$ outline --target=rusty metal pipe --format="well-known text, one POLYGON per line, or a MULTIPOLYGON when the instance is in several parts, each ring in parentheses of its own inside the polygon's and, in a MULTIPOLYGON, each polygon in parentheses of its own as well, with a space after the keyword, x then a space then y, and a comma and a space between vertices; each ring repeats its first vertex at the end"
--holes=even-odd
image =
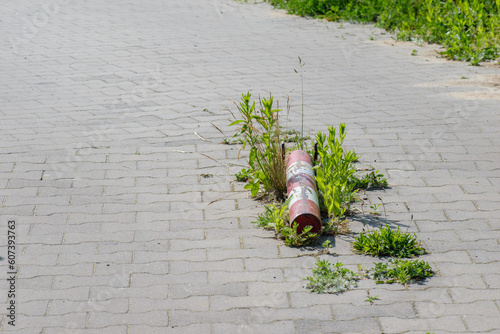
POLYGON ((297 233, 301 233, 306 226, 312 226, 311 232, 321 234, 321 220, 318 197, 314 175, 312 159, 308 153, 302 150, 295 150, 289 155, 286 162, 287 198, 291 198, 289 205, 290 224, 298 223, 297 233))

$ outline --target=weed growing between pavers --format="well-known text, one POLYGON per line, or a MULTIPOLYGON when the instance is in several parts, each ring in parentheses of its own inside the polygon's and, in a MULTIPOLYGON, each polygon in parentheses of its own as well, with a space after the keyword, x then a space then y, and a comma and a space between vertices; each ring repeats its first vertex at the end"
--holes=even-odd
MULTIPOLYGON (((312 271, 312 275, 303 279, 308 281, 306 286, 311 292, 322 293, 341 293, 353 289, 357 286, 357 281, 362 278, 374 279, 376 284, 388 283, 386 284, 398 283, 405 285, 414 282, 424 280, 432 276, 434 272, 428 263, 422 260, 413 260, 391 259, 386 263, 375 263, 373 268, 366 270, 360 267, 359 274, 343 267, 343 263, 338 262, 332 265, 328 260, 318 259, 316 266, 312 271)), ((366 300, 371 303, 375 300, 379 299, 377 295, 366 300)))
POLYGON ((238 131, 234 136, 243 139, 243 151, 248 144, 250 150, 248 163, 249 167, 246 171, 247 175, 247 184, 244 189, 249 189, 254 197, 261 191, 279 200, 283 200, 286 193, 286 183, 285 162, 283 158, 285 153, 282 148, 281 131, 279 123, 279 113, 282 109, 274 108, 274 102, 273 97, 260 99, 259 109, 256 108, 256 102, 251 100, 251 93, 243 94, 241 101, 237 107, 241 117, 230 124, 230 126, 239 125, 238 131))
POLYGON ((366 270, 366 277, 375 279, 377 284, 387 283, 390 284, 397 282, 404 285, 413 281, 423 280, 429 277, 433 276, 434 272, 428 263, 422 260, 389 259, 388 263, 376 263, 373 269, 366 270))
POLYGON ((360 253, 378 257, 386 256, 402 258, 409 258, 420 255, 426 254, 426 250, 422 246, 414 233, 402 232, 399 227, 395 231, 386 224, 385 228, 381 228, 377 230, 362 231, 352 244, 354 250, 360 253))
POLYGON ((352 180, 355 170, 353 163, 360 158, 352 151, 345 151, 343 145, 346 135, 345 124, 340 124, 337 136, 337 128, 329 127, 326 135, 321 132, 317 134, 316 138, 319 161, 315 167, 316 171, 316 179, 318 190, 322 196, 322 204, 327 210, 328 223, 325 227, 325 233, 338 233, 341 222, 348 212, 350 212, 351 204, 355 199, 357 190, 355 189, 352 180))
MULTIPOLYGON (((422 260, 405 260, 400 258, 411 257, 426 254, 426 251, 416 239, 416 235, 411 233, 401 232, 399 228, 394 231, 387 224, 386 227, 367 232, 363 232, 357 237, 353 243, 353 248, 360 253, 376 256, 386 256, 397 257, 396 259, 390 258, 387 263, 374 263, 374 267, 367 270, 359 266, 360 277, 374 279, 378 285, 384 283, 391 284, 397 282, 404 285, 433 276, 434 272, 428 263, 422 260)), ((305 278, 310 282, 307 286, 312 292, 323 293, 331 293, 329 286, 336 286, 341 278, 340 273, 331 271, 330 275, 325 275, 325 264, 319 260, 316 264, 317 268, 313 270, 313 276, 305 278)), ((342 290, 337 291, 331 290, 334 292, 342 292, 342 290)), ((371 304, 373 300, 369 300, 371 304)))
POLYGON ((268 0, 272 5, 285 9, 290 13, 305 16, 311 16, 334 21, 343 20, 361 22, 375 22, 378 26, 391 32, 395 32, 398 40, 434 43, 441 44, 447 49, 440 54, 449 59, 468 61, 473 65, 478 65, 482 60, 494 59, 500 55, 500 0, 424 0, 420 1, 408 0, 367 0, 363 1, 351 0, 268 0))
MULTIPOLYGON (((373 256, 385 256, 398 257, 395 259, 389 259, 387 263, 374 263, 374 267, 367 270, 359 267, 360 277, 374 279, 378 285, 384 283, 391 284, 397 282, 404 285, 433 276, 434 272, 428 263, 422 260, 408 260, 400 259, 426 254, 426 251, 417 240, 416 235, 412 233, 401 232, 399 228, 394 231, 387 224, 384 228, 360 233, 353 243, 353 247, 356 251, 373 256)), ((313 276, 305 279, 315 283, 306 285, 312 292, 325 293, 330 293, 327 288, 336 284, 340 280, 338 272, 330 275, 331 276, 324 275, 322 270, 318 269, 326 267, 320 260, 316 263, 317 268, 313 270, 313 276)), ((369 300, 371 304, 373 300, 369 300)))
POLYGON ((299 246, 308 245, 315 241, 317 234, 310 232, 313 227, 308 226, 299 234, 297 230, 298 225, 296 222, 293 226, 289 226, 289 217, 288 206, 290 199, 282 203, 276 203, 267 205, 263 214, 259 215, 258 219, 255 223, 265 229, 274 230, 277 236, 283 240, 287 246, 299 246))
POLYGON ((386 177, 377 170, 368 173, 362 176, 353 175, 349 181, 353 186, 354 189, 367 189, 365 190, 383 189, 388 188, 388 183, 386 177))
POLYGON ((305 278, 308 282, 306 287, 312 290, 312 292, 323 293, 341 293, 352 289, 357 286, 357 280, 359 280, 359 275, 349 269, 343 267, 343 264, 339 262, 332 264, 327 260, 320 260, 317 261, 316 266, 313 270, 313 275, 305 278))

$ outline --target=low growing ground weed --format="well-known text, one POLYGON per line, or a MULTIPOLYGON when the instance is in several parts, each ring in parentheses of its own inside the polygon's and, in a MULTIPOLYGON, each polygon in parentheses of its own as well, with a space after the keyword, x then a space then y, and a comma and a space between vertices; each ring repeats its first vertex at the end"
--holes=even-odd
POLYGON ((288 206, 290 199, 288 200, 282 203, 267 205, 263 214, 259 215, 257 221, 253 222, 254 223, 265 229, 274 230, 278 239, 283 239, 286 245, 292 247, 299 247, 308 245, 315 241, 318 236, 316 233, 309 232, 313 226, 308 226, 303 229, 301 233, 297 232, 298 224, 294 223, 291 227, 289 221, 289 213, 288 206))
POLYGON ((367 232, 362 232, 355 240, 352 245, 354 249, 360 253, 378 257, 387 256, 402 258, 408 258, 425 254, 426 251, 417 240, 415 233, 401 232, 399 227, 395 231, 386 224, 385 228, 381 228, 377 230, 371 230, 367 232))
POLYGON ((384 189, 388 187, 388 183, 386 177, 377 170, 376 170, 362 176, 354 175, 348 181, 352 184, 354 189, 365 189, 369 190, 374 189, 384 189))
POLYGON ((357 281, 359 278, 358 274, 348 269, 343 267, 343 264, 338 262, 332 265, 328 260, 323 260, 319 259, 316 264, 316 268, 313 269, 313 275, 305 278, 308 282, 307 286, 311 291, 319 293, 340 293, 355 288, 357 285, 357 281))
POLYGON ((434 272, 428 263, 422 260, 413 260, 391 259, 386 263, 376 263, 374 268, 367 271, 366 276, 375 279, 377 284, 387 283, 390 284, 397 282, 404 285, 414 280, 423 280, 429 277, 433 276, 434 272))

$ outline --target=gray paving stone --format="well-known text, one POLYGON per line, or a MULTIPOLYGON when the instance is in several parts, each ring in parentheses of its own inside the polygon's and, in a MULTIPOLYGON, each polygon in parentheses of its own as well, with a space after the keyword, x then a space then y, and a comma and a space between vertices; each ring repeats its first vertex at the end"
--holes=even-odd
POLYGON ((159 249, 154 251, 134 251, 134 263, 149 263, 159 261, 178 260, 189 261, 202 261, 206 259, 206 250, 202 249, 194 249, 186 251, 174 252, 170 251, 166 251, 163 249, 159 249))
POLYGON ((170 264, 170 272, 176 275, 183 274, 191 272, 208 271, 212 271, 239 272, 244 272, 243 259, 227 259, 229 260, 217 261, 196 261, 176 261, 170 264))
POLYGON ((443 275, 450 276, 465 273, 496 273, 500 267, 500 262, 492 262, 494 263, 478 264, 474 263, 470 265, 466 265, 451 263, 442 263, 438 265, 440 271, 443 275))
POLYGON ((66 331, 70 330, 73 328, 84 328, 85 325, 86 315, 85 313, 71 313, 73 314, 50 316, 45 315, 41 316, 24 316, 22 322, 16 324, 16 331, 20 330, 24 332, 29 332, 30 328, 35 328, 54 327, 59 326, 56 324, 63 324, 66 331))
POLYGON ((204 285, 208 283, 207 274, 206 272, 195 272, 179 275, 171 275, 165 276, 164 274, 152 275, 153 274, 140 273, 134 274, 132 283, 134 287, 144 287, 156 285, 171 284, 178 284, 182 283, 187 284, 197 284, 204 285))
POLYGON ((47 290, 51 289, 52 284, 53 280, 53 276, 37 276, 37 277, 22 279, 24 278, 18 278, 17 281, 19 285, 20 288, 25 288, 39 290, 37 289, 43 290, 47 290))
POLYGON ((231 309, 233 310, 221 311, 199 312, 193 312, 181 310, 171 310, 170 315, 171 319, 170 324, 172 326, 186 326, 195 324, 212 323, 223 323, 244 324, 248 324, 251 316, 249 309, 231 309))
POLYGON ((490 301, 477 301, 479 302, 456 304, 450 304, 442 303, 444 304, 420 302, 415 303, 416 310, 421 317, 430 318, 434 317, 439 318, 437 317, 459 314, 466 316, 471 315, 481 316, 493 318, 498 317, 499 313, 494 302, 490 301))
POLYGON ((60 290, 42 289, 36 290, 31 288, 27 288, 23 289, 23 294, 19 296, 18 300, 20 303, 32 301, 40 301, 52 299, 62 299, 72 301, 86 301, 89 296, 89 287, 77 287, 73 288, 60 290))
POLYGON ((95 265, 94 275, 101 275, 105 276, 117 274, 144 273, 149 273, 153 275, 163 275, 168 274, 169 270, 169 265, 168 261, 162 262, 156 262, 141 264, 131 264, 127 263, 123 264, 119 263, 102 263, 98 262, 95 265))
POLYGON ((220 323, 214 324, 213 329, 213 333, 262 333, 266 332, 271 333, 290 333, 294 331, 294 326, 292 321, 279 321, 272 324, 242 324, 220 323))
POLYGON ((89 263, 84 264, 62 266, 47 266, 42 264, 38 265, 28 264, 22 266, 19 270, 21 277, 25 278, 29 278, 38 276, 49 275, 62 275, 69 274, 77 276, 88 276, 92 275, 93 269, 93 264, 89 263))
POLYGON ((418 330, 424 328, 428 331, 439 331, 444 330, 457 332, 466 332, 467 330, 460 317, 458 316, 443 316, 443 317, 430 320, 428 319, 404 319, 392 317, 381 317, 380 320, 383 331, 387 333, 399 333, 403 331, 414 330, 418 330))
POLYGON ((106 254, 59 254, 58 263, 60 265, 72 265, 84 263, 105 263, 107 264, 112 263, 117 264, 132 263, 132 252, 116 252, 118 253, 106 254))
POLYGON ((121 334, 125 334, 128 330, 128 326, 123 325, 121 326, 109 326, 102 328, 98 328, 92 329, 88 328, 82 329, 78 328, 74 328, 78 326, 73 325, 68 327, 45 327, 45 333, 56 334, 61 334, 70 331, 77 333, 88 334, 97 334, 102 333, 109 334, 107 333, 114 334, 112 333, 121 334))
POLYGON ((241 282, 242 283, 214 284, 204 285, 182 284, 174 284, 170 285, 170 290, 169 294, 170 298, 174 299, 179 298, 186 298, 190 296, 210 296, 217 295, 239 297, 247 295, 247 289, 245 283, 241 282))
POLYGON ((483 276, 485 280, 488 287, 490 288, 494 288, 498 289, 500 286, 500 275, 498 274, 484 274, 483 276))
POLYGON ((485 332, 492 331, 496 331, 500 325, 500 321, 498 315, 490 317, 483 315, 463 315, 468 328, 471 331, 485 332))
POLYGON ((164 333, 166 332, 176 334, 174 333, 190 334, 209 333, 211 332, 211 328, 210 324, 196 324, 188 326, 178 326, 160 327, 156 327, 144 325, 128 325, 128 333, 132 334, 133 333, 145 334, 148 333, 164 333))
POLYGON ((126 286, 113 286, 113 281, 117 282, 122 278, 110 277, 110 284, 107 286, 93 286, 90 296, 90 300, 95 301, 106 304, 108 300, 116 298, 141 298, 160 299, 164 299, 168 298, 168 285, 156 284, 152 290, 150 287, 145 287, 137 286, 133 288, 126 286))
POLYGON ((287 294, 283 293, 276 293, 258 297, 252 296, 235 297, 231 296, 212 296, 210 299, 210 309, 214 311, 221 311, 236 308, 263 307, 281 308, 285 308, 289 307, 289 304, 287 294))
POLYGON ((125 273, 120 273, 106 276, 83 276, 63 275, 51 276, 51 284, 53 278, 53 285, 54 289, 64 289, 75 288, 81 286, 92 286, 93 288, 97 286, 122 287, 130 287, 130 276, 125 273))
POLYGON ((327 321, 305 320, 299 320, 295 322, 295 327, 297 333, 345 333, 380 333, 381 331, 379 322, 373 318, 365 318, 354 321, 327 321))
POLYGON ((390 304, 378 305, 378 301, 374 301, 373 305, 367 302, 363 305, 339 304, 331 306, 334 318, 337 321, 347 321, 365 318, 374 318, 383 317, 389 314, 395 317, 408 318, 412 318, 416 316, 415 311, 412 304, 407 302, 401 302, 390 304))
POLYGON ((157 310, 145 313, 131 313, 117 314, 102 312, 93 312, 89 313, 89 328, 101 328, 120 324, 124 325, 135 324, 143 324, 156 327, 165 327, 169 325, 169 318, 168 311, 160 310, 157 310))
POLYGON ((131 299, 130 304, 130 312, 135 313, 146 313, 151 312, 157 310, 165 310, 165 311, 177 309, 186 310, 196 311, 200 312, 209 310, 209 296, 192 296, 187 298, 177 299, 161 299, 137 298, 131 299))
POLYGON ((474 302, 479 301, 483 301, 498 300, 500 292, 496 289, 471 289, 458 287, 456 288, 450 288, 450 293, 454 301, 458 303, 474 302))
POLYGON ((50 302, 50 306, 47 313, 50 315, 63 315, 72 313, 77 312, 96 312, 103 311, 120 314, 127 313, 129 309, 129 302, 128 298, 115 298, 117 299, 101 300, 92 300, 83 302, 81 301, 79 302, 63 300, 54 300, 50 302))

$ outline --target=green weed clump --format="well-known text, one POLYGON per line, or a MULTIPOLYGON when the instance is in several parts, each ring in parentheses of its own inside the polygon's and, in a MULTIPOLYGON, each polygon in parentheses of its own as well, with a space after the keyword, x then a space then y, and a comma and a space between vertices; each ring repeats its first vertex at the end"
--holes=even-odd
POLYGON ((338 129, 331 126, 328 129, 328 134, 319 132, 316 137, 317 147, 319 160, 317 166, 315 166, 318 189, 322 196, 324 205, 327 209, 329 221, 327 230, 336 233, 343 218, 349 211, 355 196, 354 184, 350 181, 356 171, 353 164, 359 157, 352 151, 346 151, 343 146, 346 135, 345 124, 341 123, 338 129))
POLYGON ((322 18, 333 21, 343 20, 361 22, 374 22, 380 27, 396 34, 398 39, 406 41, 413 40, 442 44, 446 49, 442 54, 446 58, 470 62, 473 66, 484 60, 494 59, 500 55, 500 0, 344 0, 269 0, 270 3, 293 14, 322 18))
POLYGON ((377 257, 388 256, 402 258, 410 258, 416 256, 425 254, 426 251, 417 240, 415 233, 401 232, 398 226, 396 231, 387 226, 378 230, 371 230, 367 232, 363 232, 356 238, 352 245, 355 250, 361 253, 377 257))
POLYGON ((358 274, 348 269, 343 267, 343 264, 338 262, 334 264, 329 263, 329 261, 319 259, 316 264, 316 268, 313 269, 313 275, 305 278, 308 282, 307 286, 311 291, 319 293, 339 293, 353 289, 357 286, 357 281, 359 278, 358 274))
POLYGON ((388 183, 386 178, 377 170, 366 174, 362 176, 353 175, 349 181, 353 186, 354 189, 364 189, 368 190, 375 189, 383 189, 388 188, 388 183))
MULTIPOLYGON (((386 263, 375 263, 373 268, 368 270, 364 269, 359 266, 359 274, 343 267, 342 263, 331 264, 328 260, 323 260, 319 259, 316 263, 316 267, 312 271, 314 275, 303 278, 309 282, 306 286, 313 292, 322 293, 341 293, 355 288, 360 277, 374 279, 376 284, 380 284, 387 283, 387 284, 398 283, 405 285, 417 281, 424 280, 434 275, 434 272, 428 263, 422 260, 413 260, 391 259, 386 263)), ((368 297, 367 301, 373 303, 374 300, 379 300, 378 296, 368 297)))
POLYGON ((295 223, 291 226, 289 226, 289 213, 288 206, 290 199, 282 203, 267 205, 263 214, 259 215, 258 219, 254 223, 265 229, 274 230, 279 239, 283 239, 286 245, 292 247, 299 247, 308 245, 315 241, 318 236, 317 234, 311 232, 312 226, 306 226, 299 234, 297 230, 299 223, 295 223))
POLYGON ((386 263, 376 263, 374 268, 367 271, 366 276, 375 279, 377 284, 387 283, 390 284, 397 282, 404 285, 414 280, 423 280, 429 277, 433 276, 434 272, 428 263, 422 260, 413 260, 391 259, 386 263))
POLYGON ((256 109, 256 101, 251 102, 251 93, 242 94, 241 102, 237 105, 241 118, 235 120, 229 126, 239 125, 238 132, 233 136, 242 140, 243 144, 242 150, 249 146, 250 150, 249 155, 249 168, 243 174, 237 177, 242 180, 246 178, 248 183, 245 188, 251 191, 252 196, 256 196, 261 191, 274 197, 282 201, 286 192, 286 170, 285 162, 283 158, 284 154, 281 143, 281 129, 279 123, 279 112, 282 110, 273 107, 274 104, 273 97, 260 99, 260 109, 256 109))

